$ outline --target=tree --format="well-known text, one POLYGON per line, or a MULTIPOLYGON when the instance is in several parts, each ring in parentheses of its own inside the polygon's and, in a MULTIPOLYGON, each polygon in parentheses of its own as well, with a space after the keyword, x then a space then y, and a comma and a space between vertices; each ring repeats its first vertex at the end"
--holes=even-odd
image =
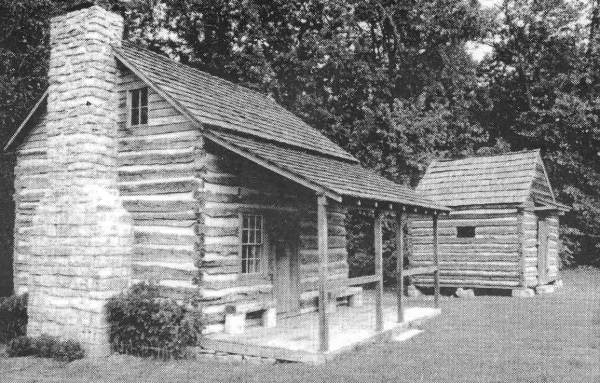
POLYGON ((563 219, 561 228, 566 246, 562 254, 564 262, 598 263, 597 251, 600 247, 600 196, 599 192, 600 170, 600 131, 598 127, 600 94, 597 85, 598 72, 596 38, 590 38, 586 46, 586 37, 597 35, 597 1, 591 13, 591 21, 587 27, 580 22, 585 8, 581 2, 561 0, 544 1, 520 0, 505 0, 499 10, 497 32, 490 37, 495 53, 481 65, 481 90, 478 116, 481 125, 487 127, 492 147, 498 139, 506 142, 512 150, 540 148, 558 199, 574 207, 563 219))

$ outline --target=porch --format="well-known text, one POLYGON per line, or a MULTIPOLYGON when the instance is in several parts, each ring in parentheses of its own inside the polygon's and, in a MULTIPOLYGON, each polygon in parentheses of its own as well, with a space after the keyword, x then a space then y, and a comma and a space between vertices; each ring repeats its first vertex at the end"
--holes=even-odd
POLYGON ((338 306, 335 312, 328 313, 328 329, 329 349, 321 352, 321 343, 319 327, 319 311, 286 318, 278 318, 277 327, 267 328, 259 326, 248 327, 244 333, 235 335, 223 333, 209 334, 201 340, 200 345, 204 348, 227 353, 247 355, 313 364, 320 364, 340 354, 367 343, 385 340, 402 333, 411 327, 417 327, 422 323, 440 314, 440 308, 422 307, 423 301, 407 301, 408 306, 403 311, 403 322, 398 322, 397 296, 395 292, 387 291, 383 295, 382 307, 383 329, 377 330, 376 326, 378 319, 373 307, 377 305, 376 291, 368 290, 363 293, 364 304, 360 307, 338 306))

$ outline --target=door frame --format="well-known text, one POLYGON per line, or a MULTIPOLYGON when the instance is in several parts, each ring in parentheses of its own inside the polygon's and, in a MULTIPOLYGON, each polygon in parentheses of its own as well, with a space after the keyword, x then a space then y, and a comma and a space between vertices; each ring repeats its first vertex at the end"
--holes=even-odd
POLYGON ((548 214, 542 213, 536 213, 537 221, 536 227, 537 241, 537 273, 538 285, 544 285, 549 283, 549 276, 548 269, 549 263, 548 250, 549 240, 548 242, 549 232, 549 228, 547 220, 548 214))

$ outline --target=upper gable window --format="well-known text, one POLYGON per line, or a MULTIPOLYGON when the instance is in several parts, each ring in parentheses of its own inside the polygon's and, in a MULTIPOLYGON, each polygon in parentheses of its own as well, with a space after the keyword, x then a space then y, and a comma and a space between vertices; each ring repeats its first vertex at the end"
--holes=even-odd
POLYGON ((130 124, 131 126, 146 125, 148 122, 148 88, 146 87, 144 88, 138 89, 131 91, 130 95, 131 99, 131 104, 130 116, 131 114, 130 124))

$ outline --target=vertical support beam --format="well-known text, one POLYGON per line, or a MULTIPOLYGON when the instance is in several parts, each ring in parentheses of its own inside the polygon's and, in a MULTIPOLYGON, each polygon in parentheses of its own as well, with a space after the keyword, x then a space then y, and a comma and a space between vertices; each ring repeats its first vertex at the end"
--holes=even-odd
POLYGON ((434 273, 434 303, 436 308, 440 308, 440 274, 439 265, 438 242, 438 214, 437 212, 433 214, 433 259, 434 265, 436 269, 434 273))
POLYGON ((397 284, 397 319, 398 323, 404 322, 403 296, 404 294, 404 279, 403 275, 404 261, 404 226, 405 220, 404 213, 400 212, 397 212, 396 217, 396 230, 395 235, 397 264, 396 262, 397 284))
POLYGON ((327 210, 327 198, 323 195, 317 196, 317 213, 318 235, 319 267, 319 338, 320 344, 319 349, 324 352, 329 350, 328 309, 327 311, 328 301, 327 281, 328 277, 328 233, 327 210))
POLYGON ((526 271, 526 262, 524 248, 525 248, 524 243, 525 238, 524 231, 524 218, 525 212, 522 208, 518 208, 517 211, 518 242, 519 263, 520 277, 520 284, 521 288, 527 288, 526 271))
POLYGON ((375 210, 374 231, 374 238, 375 260, 375 273, 377 277, 376 296, 376 331, 383 331, 383 252, 382 233, 383 211, 379 210, 375 210))

